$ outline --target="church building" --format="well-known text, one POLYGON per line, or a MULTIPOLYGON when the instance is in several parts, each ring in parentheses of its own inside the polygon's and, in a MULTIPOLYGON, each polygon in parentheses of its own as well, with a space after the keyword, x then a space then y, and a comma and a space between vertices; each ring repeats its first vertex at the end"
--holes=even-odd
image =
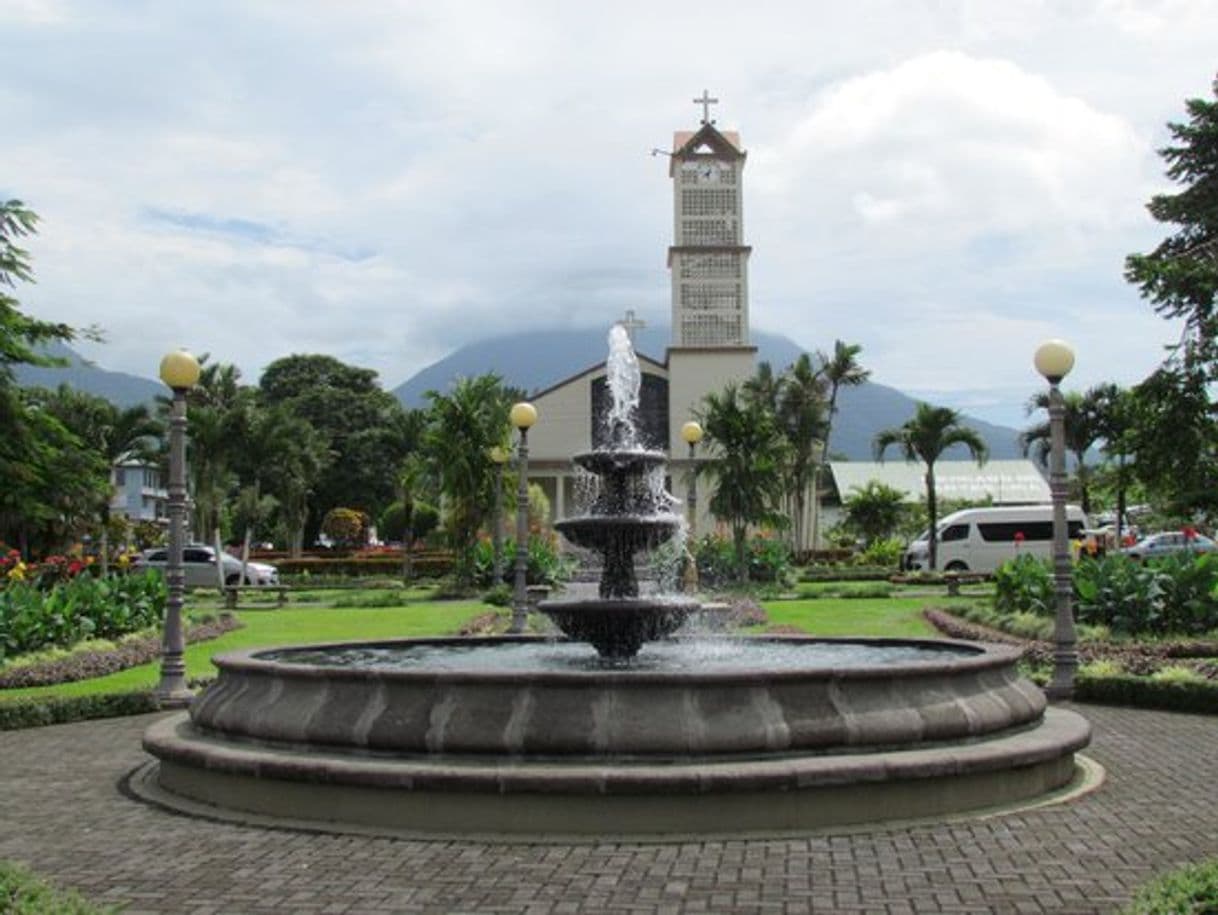
MULTIPOLYGON (((708 393, 721 391, 728 382, 742 382, 753 374, 756 352, 749 334, 748 262, 751 248, 743 242, 743 175, 746 155, 737 132, 717 130, 708 108, 717 101, 705 93, 695 103, 702 106, 702 122, 696 131, 676 131, 669 156, 674 210, 673 244, 668 248, 667 261, 671 276, 672 339, 662 363, 637 353, 642 374, 639 425, 644 445, 669 452, 670 490, 684 501, 691 456, 680 431, 708 393)), ((540 418, 529 434, 529 478, 547 493, 554 517, 565 517, 577 510, 575 498, 576 472, 571 462, 572 455, 603 445, 601 421, 609 399, 603 361, 532 396, 540 418)), ((698 499, 698 531, 709 531, 706 490, 698 499)), ((629 333, 640 326, 631 310, 621 322, 629 333)))

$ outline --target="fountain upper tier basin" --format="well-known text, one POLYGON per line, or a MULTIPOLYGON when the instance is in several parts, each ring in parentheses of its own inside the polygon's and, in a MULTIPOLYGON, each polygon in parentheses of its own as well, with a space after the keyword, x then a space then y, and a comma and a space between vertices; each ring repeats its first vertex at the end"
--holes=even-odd
POLYGON ((671 539, 679 528, 681 521, 679 517, 670 513, 650 515, 620 515, 616 516, 590 515, 570 517, 555 522, 554 527, 574 544, 588 549, 603 550, 608 548, 633 552, 645 549, 651 549, 671 539))
POLYGON ((650 645, 631 669, 598 661, 587 647, 524 639, 419 640, 231 653, 216 658, 219 680, 190 709, 198 728, 238 738, 394 752, 454 755, 619 757, 640 755, 670 757, 817 751, 973 738, 1037 720, 1046 706, 1041 691, 1015 673, 1016 649, 954 642, 726 639, 670 644, 667 650, 688 656, 686 665, 648 664, 650 645), (763 667, 770 652, 787 655, 786 664, 763 667), (578 667, 570 662, 573 648, 587 657, 578 667), (538 660, 523 665, 511 655, 522 652, 538 660), (459 663, 470 649, 479 652, 474 664, 459 663), (365 663, 347 664, 351 652, 365 655, 365 663), (539 660, 552 652, 558 662, 539 660), (719 658, 699 663, 698 656, 719 658))

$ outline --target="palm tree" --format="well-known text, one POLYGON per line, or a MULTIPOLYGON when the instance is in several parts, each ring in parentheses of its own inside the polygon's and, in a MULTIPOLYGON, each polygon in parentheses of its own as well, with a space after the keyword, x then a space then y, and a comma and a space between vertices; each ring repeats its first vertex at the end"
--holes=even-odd
POLYGON ((829 387, 828 407, 820 458, 813 475, 813 489, 816 507, 813 517, 811 545, 814 550, 818 542, 820 511, 820 481, 823 477, 829 458, 829 445, 833 421, 837 411, 836 403, 840 388, 862 385, 870 376, 870 371, 862 368, 857 358, 862 348, 860 344, 847 344, 840 340, 835 340, 832 357, 820 351, 818 355, 821 366, 819 372, 829 387))
POLYGON ((960 414, 954 410, 919 402, 913 417, 900 427, 881 430, 874 439, 874 451, 877 460, 882 461, 884 453, 892 444, 899 447, 907 461, 921 461, 927 466, 925 476, 929 522, 929 564, 931 571, 937 568, 937 507, 934 470, 934 464, 949 447, 959 444, 965 447, 979 464, 984 464, 989 452, 984 441, 976 431, 960 424, 960 414))
MULTIPOLYGON (((1065 392, 1063 398, 1065 408, 1064 421, 1065 447, 1074 459, 1081 504, 1084 514, 1090 515, 1089 483, 1091 470, 1086 463, 1087 453, 1105 436, 1101 415, 1103 394, 1099 388, 1092 388, 1085 393, 1065 392)), ((1049 420, 1047 419, 1023 431, 1018 438, 1025 456, 1034 450, 1041 465, 1047 465, 1051 449, 1051 433, 1049 420)), ((1029 415, 1038 410, 1048 410, 1049 394, 1041 391, 1029 400, 1026 410, 1029 415)))
POLYGON ((825 382, 820 373, 814 370, 809 356, 803 353, 781 378, 777 398, 777 417, 780 429, 789 443, 788 492, 792 505, 791 517, 794 549, 797 556, 802 554, 806 546, 804 525, 808 493, 815 476, 815 468, 818 450, 827 434, 828 418, 826 413, 825 382))
POLYGON ((503 441, 510 409, 500 376, 491 373, 472 378, 459 378, 449 394, 429 390, 425 395, 431 402, 427 426, 423 436, 423 448, 444 496, 449 500, 449 531, 459 556, 457 574, 460 584, 470 585, 473 575, 473 554, 476 532, 493 502, 493 490, 496 468, 490 456, 490 449, 503 441))
POLYGON ((715 490, 708 504, 712 513, 729 524, 732 530, 738 578, 747 579, 747 534, 750 525, 784 526, 787 520, 780 510, 784 488, 779 470, 786 463, 789 446, 778 428, 772 411, 752 409, 738 386, 730 383, 719 393, 707 394, 698 417, 704 428, 708 458, 698 465, 697 473, 715 478, 715 490))

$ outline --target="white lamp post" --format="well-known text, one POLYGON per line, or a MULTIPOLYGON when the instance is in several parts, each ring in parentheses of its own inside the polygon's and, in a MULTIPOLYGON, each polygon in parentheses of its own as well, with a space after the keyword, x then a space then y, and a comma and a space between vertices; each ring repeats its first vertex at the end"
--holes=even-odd
POLYGON ((1072 574, 1066 513, 1067 490, 1065 460, 1064 425, 1065 406, 1060 383, 1074 366, 1074 351, 1063 341, 1054 339, 1045 342, 1035 351, 1034 362, 1036 368, 1049 382, 1049 411, 1051 444, 1050 485, 1053 508, 1053 546, 1056 616, 1054 635, 1054 669, 1047 693, 1051 700, 1069 700, 1073 698, 1075 672, 1078 665, 1075 628, 1072 607, 1072 574))
POLYGON ((516 543, 512 620, 509 631, 513 633, 523 633, 526 627, 528 610, 527 599, 528 524, 528 486, 527 482, 528 462, 527 433, 536 422, 538 417, 536 408, 528 402, 520 402, 511 407, 510 422, 519 432, 516 543))
POLYGON ((496 466, 496 482, 493 531, 493 586, 498 586, 502 580, 503 572, 502 541, 503 537, 502 522, 503 485, 505 464, 510 458, 510 449, 498 445, 489 449, 489 456, 496 466))
POLYGON ((185 706, 193 697, 186 683, 182 618, 184 586, 183 556, 186 500, 185 465, 186 394, 197 383, 200 373, 199 363, 190 353, 180 350, 167 354, 161 361, 159 374, 162 380, 173 392, 169 432, 170 442, 168 494, 169 542, 166 570, 167 596, 162 646, 161 678, 155 692, 159 703, 164 707, 185 706))

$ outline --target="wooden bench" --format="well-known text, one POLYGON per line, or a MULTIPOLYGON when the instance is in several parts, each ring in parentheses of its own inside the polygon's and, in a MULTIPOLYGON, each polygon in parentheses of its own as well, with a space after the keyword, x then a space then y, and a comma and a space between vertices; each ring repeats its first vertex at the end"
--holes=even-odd
POLYGON ((291 587, 287 585, 227 585, 223 588, 224 598, 224 605, 226 609, 237 609, 239 596, 243 593, 266 594, 275 594, 275 607, 284 607, 287 603, 287 594, 291 587))
POLYGON ((983 573, 955 572, 945 572, 943 578, 947 588, 948 596, 959 596, 961 584, 975 584, 987 581, 989 576, 983 573))

